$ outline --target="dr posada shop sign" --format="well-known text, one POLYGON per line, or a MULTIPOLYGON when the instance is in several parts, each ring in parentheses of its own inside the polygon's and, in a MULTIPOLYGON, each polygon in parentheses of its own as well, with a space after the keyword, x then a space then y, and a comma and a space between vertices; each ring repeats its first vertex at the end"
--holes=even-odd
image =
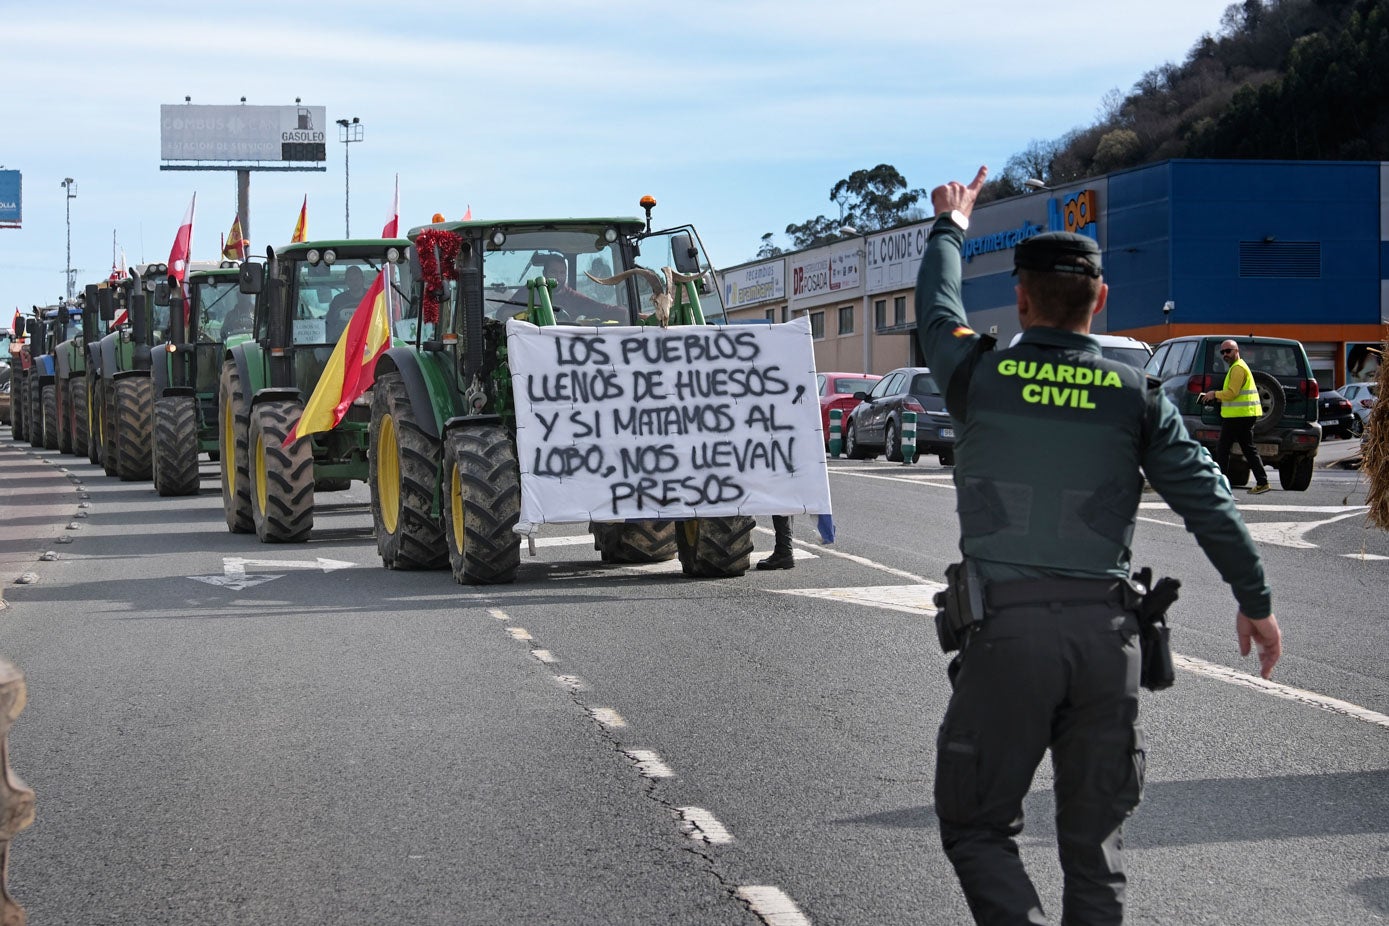
POLYGON ((520 529, 540 523, 692 518, 831 512, 809 319, 801 318, 784 324, 737 327, 607 328, 539 327, 515 320, 507 322, 508 356, 512 372, 522 493, 520 529))

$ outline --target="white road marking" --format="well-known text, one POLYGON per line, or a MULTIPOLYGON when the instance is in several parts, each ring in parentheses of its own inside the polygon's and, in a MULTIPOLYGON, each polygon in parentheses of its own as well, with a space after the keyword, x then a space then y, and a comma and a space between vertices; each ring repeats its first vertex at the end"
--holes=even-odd
POLYGON ((1389 560, 1389 556, 1361 552, 1357 553, 1341 554, 1342 557, 1367 561, 1384 561, 1389 560))
POLYGON ((497 608, 492 608, 488 610, 489 615, 500 621, 504 621, 509 619, 509 617, 505 611, 497 608))
POLYGON ((769 926, 810 926, 810 921, 785 892, 775 886, 759 885, 750 885, 737 888, 736 895, 742 900, 769 926))
POLYGON ((519 627, 509 627, 505 629, 513 639, 520 640, 529 640, 533 639, 531 635, 526 629, 519 627))
POLYGON ((626 721, 614 710, 610 708, 588 708, 589 712, 594 719, 601 724, 606 727, 615 729, 627 726, 626 721))
POLYGON ((954 491, 953 477, 942 478, 928 475, 912 476, 905 474, 898 476, 894 476, 851 471, 830 470, 831 474, 843 473, 857 478, 891 481, 942 488, 954 491))
POLYGON ((780 594, 794 595, 877 607, 916 615, 933 616, 936 612, 932 599, 935 593, 945 588, 943 583, 931 582, 917 585, 816 588, 785 590, 768 590, 780 594))
POLYGON ((1269 681, 1258 676, 1192 657, 1173 653, 1173 664, 1188 671, 1228 683, 1255 689, 1275 696, 1367 722, 1385 729, 1389 729, 1389 716, 1359 706, 1342 700, 1269 681))
POLYGON ((702 808, 690 806, 678 808, 686 831, 691 838, 700 840, 708 844, 727 844, 733 841, 732 835, 712 813, 702 808))
POLYGON ((555 675, 556 680, 572 691, 576 692, 586 690, 588 685, 578 676, 562 674, 555 675))
POLYGON ((1363 512, 1358 510, 1320 521, 1310 522, 1245 522, 1252 538, 1257 542, 1288 547, 1295 549, 1317 549, 1318 545, 1307 541, 1304 535, 1313 529, 1350 518, 1362 516, 1363 512))
POLYGON ((531 652, 532 656, 543 663, 552 664, 557 662, 556 658, 548 649, 533 649, 531 652))
POLYGON ((320 570, 326 573, 356 566, 356 563, 317 557, 314 561, 300 560, 269 560, 238 557, 223 557, 224 573, 220 576, 189 576, 193 580, 237 591, 243 590, 281 578, 284 574, 247 574, 247 566, 266 567, 280 569, 301 569, 320 570))
POLYGON ((675 777, 675 773, 659 756, 656 752, 647 750, 624 750, 625 754, 637 764, 639 773, 644 777, 652 779, 669 778, 675 777))

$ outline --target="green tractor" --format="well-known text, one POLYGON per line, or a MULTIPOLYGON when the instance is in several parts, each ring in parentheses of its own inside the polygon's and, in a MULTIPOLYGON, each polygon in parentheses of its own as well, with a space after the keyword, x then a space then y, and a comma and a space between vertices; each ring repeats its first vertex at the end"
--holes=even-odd
POLYGON ((168 341, 152 348, 153 406, 152 478, 157 492, 163 496, 196 495, 199 490, 199 454, 206 451, 214 461, 219 458, 218 383, 222 360, 227 348, 251 339, 253 318, 251 298, 239 292, 239 262, 224 260, 218 268, 190 271, 182 289, 174 277, 156 287, 156 302, 168 302, 170 309, 168 341))
POLYGON ((166 279, 167 267, 163 262, 137 265, 129 276, 98 289, 99 313, 110 329, 100 341, 95 354, 98 375, 90 378, 93 382, 92 407, 95 411, 96 432, 100 435, 99 458, 107 475, 117 476, 125 482, 151 479, 154 386, 151 371, 153 346, 163 341, 170 315, 167 303, 159 305, 156 296, 157 285, 166 279))
POLYGON ((256 295, 254 337, 225 350, 219 382, 219 446, 224 514, 229 531, 241 533, 255 532, 262 542, 303 542, 312 531, 315 493, 348 489, 351 481, 368 479, 367 432, 370 419, 369 399, 353 401, 336 427, 285 443, 324 372, 339 337, 365 294, 371 278, 386 268, 392 301, 403 302, 410 286, 405 258, 410 242, 402 239, 359 239, 295 243, 280 250, 268 249, 266 262, 243 263, 240 270, 240 292, 256 295))
MULTIPOLYGON (((709 270, 692 227, 651 232, 650 210, 655 200, 642 200, 648 218, 604 218, 440 223, 411 230, 416 281, 413 318, 404 319, 396 332, 414 343, 390 349, 377 362, 371 409, 371 470, 372 512, 379 553, 387 569, 449 567, 460 584, 512 583, 520 564, 520 537, 516 534, 521 497, 512 380, 507 361, 505 323, 514 317, 539 325, 657 325, 665 313, 670 325, 704 325, 699 293, 709 270), (651 302, 659 306, 655 314, 643 310, 651 302)), ((754 521, 750 516, 671 521, 641 520, 589 524, 604 562, 641 563, 679 558, 686 576, 734 577, 748 570, 754 521)))
POLYGON ((86 454, 88 423, 86 408, 85 365, 84 337, 90 318, 96 317, 95 304, 90 312, 85 309, 86 293, 79 295, 77 304, 59 306, 56 312, 47 313, 45 320, 49 359, 47 365, 52 370, 52 382, 45 381, 42 397, 45 429, 45 445, 64 453, 86 454))

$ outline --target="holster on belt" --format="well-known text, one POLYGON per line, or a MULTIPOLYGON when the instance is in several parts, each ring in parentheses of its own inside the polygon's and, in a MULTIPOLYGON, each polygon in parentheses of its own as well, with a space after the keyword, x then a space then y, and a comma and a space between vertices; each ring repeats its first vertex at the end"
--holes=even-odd
POLYGON ((960 649, 964 644, 971 629, 984 618, 983 586, 973 563, 966 559, 959 563, 951 564, 946 567, 946 589, 935 594, 933 600, 937 609, 935 620, 939 644, 944 652, 949 653, 960 649))
POLYGON ((1141 666, 1140 683, 1144 688, 1155 691, 1166 689, 1174 683, 1175 677, 1166 614, 1171 605, 1177 600, 1181 582, 1175 578, 1163 577, 1153 584, 1151 567, 1144 567, 1133 575, 1133 582, 1143 590, 1137 609, 1140 631, 1141 666))

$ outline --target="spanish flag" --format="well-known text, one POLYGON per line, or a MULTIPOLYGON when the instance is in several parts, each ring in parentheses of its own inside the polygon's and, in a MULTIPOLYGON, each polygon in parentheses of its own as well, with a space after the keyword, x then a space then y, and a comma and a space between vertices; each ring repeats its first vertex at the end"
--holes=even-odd
POLYGON ((383 268, 368 289, 334 348, 320 379, 309 399, 299 420, 283 442, 287 447, 300 437, 333 429, 342 419, 351 403, 363 394, 374 382, 374 365, 379 356, 391 345, 391 333, 387 304, 386 272, 383 268))
POLYGON ((307 196, 305 195, 303 203, 290 243, 307 242, 306 232, 307 218, 307 196))

